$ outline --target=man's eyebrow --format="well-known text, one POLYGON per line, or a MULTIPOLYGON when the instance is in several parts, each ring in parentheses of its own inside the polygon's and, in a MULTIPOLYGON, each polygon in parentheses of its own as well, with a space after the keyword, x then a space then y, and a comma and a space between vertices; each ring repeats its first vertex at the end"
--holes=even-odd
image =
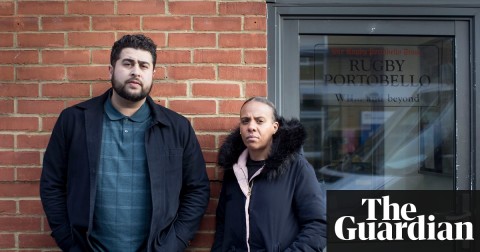
POLYGON ((122 59, 122 61, 127 61, 131 63, 137 62, 138 61, 138 62, 141 66, 141 64, 146 64, 151 65, 151 63, 147 61, 146 61, 136 60, 128 58, 124 58, 126 59, 122 59))
POLYGON ((146 64, 151 65, 151 63, 147 61, 140 61, 141 60, 137 61, 140 63, 138 64, 146 64))

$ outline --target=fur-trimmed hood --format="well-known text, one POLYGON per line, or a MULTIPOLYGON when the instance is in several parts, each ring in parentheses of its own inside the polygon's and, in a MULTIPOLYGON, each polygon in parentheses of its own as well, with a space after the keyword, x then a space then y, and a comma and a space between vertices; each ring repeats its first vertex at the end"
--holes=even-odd
MULTIPOLYGON (((296 119, 287 120, 281 117, 279 121, 279 129, 273 137, 273 141, 271 151, 266 161, 262 174, 265 174, 269 180, 274 179, 285 172, 289 167, 291 162, 297 154, 299 155, 306 138, 306 132, 302 124, 296 119)), ((239 127, 238 127, 226 138, 218 153, 218 165, 227 170, 232 169, 233 165, 237 162, 240 155, 246 148, 242 140, 239 127)))

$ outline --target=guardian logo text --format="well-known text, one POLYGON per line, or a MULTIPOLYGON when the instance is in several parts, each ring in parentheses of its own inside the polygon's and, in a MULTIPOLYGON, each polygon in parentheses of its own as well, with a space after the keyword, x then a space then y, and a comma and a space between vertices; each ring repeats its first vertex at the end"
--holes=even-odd
POLYGON ((360 219, 359 216, 342 216, 335 221, 334 226, 334 231, 337 238, 346 241, 355 240, 372 241, 376 240, 381 241, 388 240, 396 241, 407 240, 418 241, 425 240, 429 241, 462 240, 474 240, 473 235, 473 223, 466 221, 459 221, 457 222, 449 221, 445 213, 422 214, 422 215, 417 214, 417 208, 413 203, 408 203, 401 205, 390 201, 390 196, 387 195, 380 198, 362 198, 361 203, 361 207, 367 207, 367 213, 366 218, 360 219))

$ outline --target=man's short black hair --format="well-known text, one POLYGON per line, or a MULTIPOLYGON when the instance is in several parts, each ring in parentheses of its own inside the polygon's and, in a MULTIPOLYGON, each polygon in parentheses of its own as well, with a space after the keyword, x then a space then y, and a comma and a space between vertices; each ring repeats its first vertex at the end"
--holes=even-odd
POLYGON ((125 48, 130 48, 139 49, 147 51, 152 55, 153 63, 153 67, 155 67, 156 61, 156 45, 153 40, 146 36, 141 34, 134 34, 132 35, 125 35, 114 43, 111 50, 110 60, 111 66, 115 66, 116 61, 119 59, 121 51, 125 48))

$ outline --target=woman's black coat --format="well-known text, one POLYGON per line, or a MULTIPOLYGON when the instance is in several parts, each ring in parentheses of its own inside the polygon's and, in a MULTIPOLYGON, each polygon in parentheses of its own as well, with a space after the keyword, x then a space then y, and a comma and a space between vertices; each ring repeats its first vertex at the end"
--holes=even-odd
MULTIPOLYGON (((253 185, 248 209, 249 219, 249 246, 251 251, 322 251, 326 245, 326 211, 325 196, 318 183, 313 169, 301 153, 301 149, 306 137, 305 130, 298 120, 287 121, 282 118, 278 132, 274 136, 271 152, 260 175, 253 179, 253 185)), ((217 209, 215 238, 212 251, 247 251, 246 234, 246 217, 245 206, 247 197, 241 190, 236 177, 232 168, 246 148, 242 141, 238 128, 228 136, 219 153, 219 165, 224 168, 224 179, 217 209)))

